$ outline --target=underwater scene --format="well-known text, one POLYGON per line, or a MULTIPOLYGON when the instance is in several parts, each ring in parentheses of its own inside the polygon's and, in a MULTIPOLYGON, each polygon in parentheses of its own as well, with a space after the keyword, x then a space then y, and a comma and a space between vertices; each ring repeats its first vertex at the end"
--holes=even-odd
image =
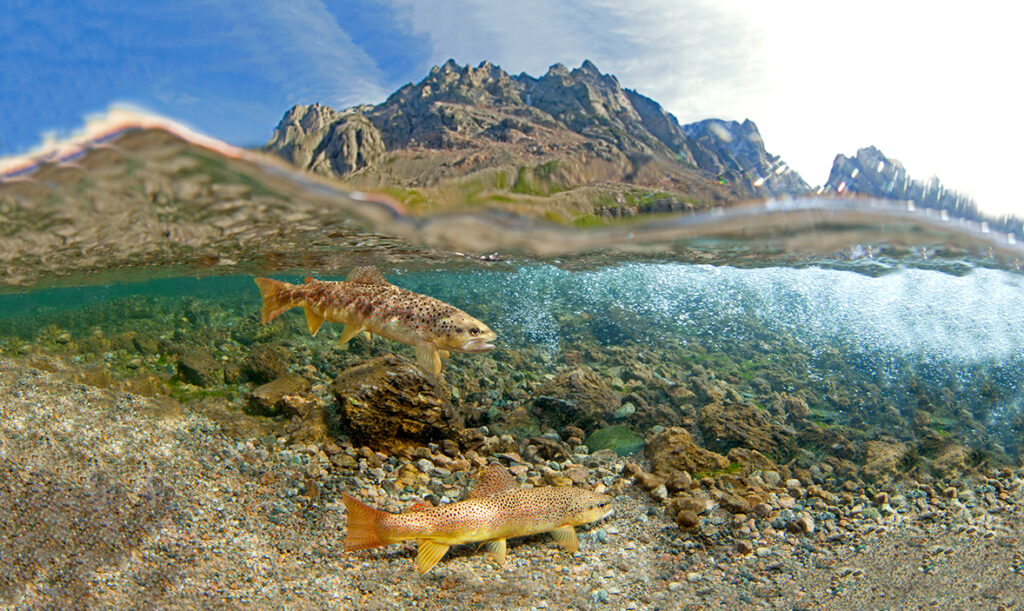
POLYGON ((16 608, 74 607, 379 608, 901 608, 902 604, 992 609, 1020 596, 1024 566, 1020 530, 1024 410, 1024 277, 1011 266, 984 257, 855 257, 837 252, 797 266, 749 253, 740 260, 710 248, 700 257, 576 255, 565 259, 481 257, 455 263, 416 261, 414 248, 373 268, 354 255, 352 269, 326 269, 320 252, 305 270, 251 262, 251 274, 214 267, 111 270, 56 278, 31 290, 12 287, 0 296, 0 439, 1 601, 16 608), (952 602, 929 592, 927 583, 971 579, 952 602), (448 336, 490 331, 485 343, 448 336), (415 344, 434 341, 437 357, 415 344))

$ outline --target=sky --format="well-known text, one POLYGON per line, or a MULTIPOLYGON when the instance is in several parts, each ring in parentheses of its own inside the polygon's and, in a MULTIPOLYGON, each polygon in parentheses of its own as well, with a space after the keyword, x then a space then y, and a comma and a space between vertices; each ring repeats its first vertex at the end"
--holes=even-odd
POLYGON ((127 104, 170 117, 208 135, 245 147, 265 144, 284 112, 293 105, 318 102, 340 108, 363 103, 379 103, 404 83, 420 81, 432 67, 452 58, 462 65, 491 61, 510 73, 540 76, 555 62, 574 68, 588 58, 627 87, 658 101, 683 124, 708 118, 756 122, 769 152, 778 155, 814 186, 826 182, 835 154, 851 155, 870 144, 903 163, 913 178, 939 177, 946 186, 970 195, 987 213, 1024 215, 1016 153, 1024 139, 1018 62, 1024 57, 1024 38, 1017 31, 1024 9, 1006 2, 927 2, 863 0, 853 3, 812 1, 598 0, 181 0, 157 3, 107 1, 0 0, 0 155, 22 154, 48 137, 64 137, 113 104, 127 104))

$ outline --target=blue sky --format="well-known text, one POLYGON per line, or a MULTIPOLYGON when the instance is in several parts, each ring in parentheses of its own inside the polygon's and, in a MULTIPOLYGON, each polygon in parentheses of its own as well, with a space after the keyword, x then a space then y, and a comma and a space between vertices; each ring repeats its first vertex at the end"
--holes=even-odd
POLYGON ((430 67, 452 58, 464 65, 489 60, 514 73, 543 74, 552 63, 577 66, 587 57, 626 86, 658 100, 684 123, 711 117, 757 122, 770 152, 780 155, 812 184, 824 183, 834 155, 872 144, 901 161, 915 177, 939 176, 948 186, 972 194, 989 212, 1024 214, 1017 176, 1016 144, 1024 138, 1013 58, 1024 57, 1024 44, 1015 30, 1021 9, 999 2, 920 3, 867 0, 851 4, 814 1, 600 0, 585 1, 415 0, 186 0, 156 3, 104 1, 60 2, 5 0, 0 5, 0 156, 22 152, 38 144, 45 132, 63 136, 81 125, 86 115, 103 111, 114 103, 128 103, 179 120, 209 135, 246 147, 264 143, 285 110, 294 104, 319 102, 338 107, 379 102, 402 84, 423 79, 430 67))

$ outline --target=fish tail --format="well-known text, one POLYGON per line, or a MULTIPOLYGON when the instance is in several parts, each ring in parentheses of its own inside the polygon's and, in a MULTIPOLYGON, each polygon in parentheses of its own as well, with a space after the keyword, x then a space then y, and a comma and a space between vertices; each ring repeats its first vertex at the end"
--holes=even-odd
POLYGON ((382 523, 382 519, 389 514, 385 512, 369 506, 347 493, 342 493, 343 500, 348 514, 348 524, 344 547, 348 551, 378 547, 393 542, 387 535, 387 530, 382 523))
POLYGON ((266 324, 288 309, 302 305, 302 300, 298 293, 301 287, 284 282, 268 278, 254 278, 255 282, 259 288, 263 302, 261 313, 262 317, 262 323, 266 324))

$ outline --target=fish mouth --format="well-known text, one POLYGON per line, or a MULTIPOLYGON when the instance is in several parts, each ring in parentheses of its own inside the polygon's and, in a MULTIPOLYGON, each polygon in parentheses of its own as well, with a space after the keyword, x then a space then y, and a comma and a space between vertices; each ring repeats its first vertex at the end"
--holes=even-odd
POLYGON ((482 338, 478 338, 469 341, 463 344, 460 349, 462 352, 475 353, 485 352, 493 349, 494 345, 482 338))

